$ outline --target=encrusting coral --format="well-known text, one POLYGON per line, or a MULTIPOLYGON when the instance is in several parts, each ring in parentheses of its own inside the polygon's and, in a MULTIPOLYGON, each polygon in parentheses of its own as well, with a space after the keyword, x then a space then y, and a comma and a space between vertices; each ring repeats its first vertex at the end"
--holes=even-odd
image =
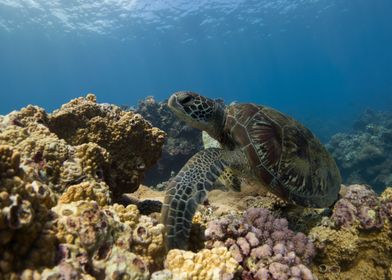
POLYGON ((350 227, 357 223, 360 228, 365 229, 382 228, 384 224, 384 212, 382 211, 381 204, 375 192, 365 185, 351 185, 347 190, 345 195, 335 204, 332 216, 331 218, 335 226, 340 227, 350 227))

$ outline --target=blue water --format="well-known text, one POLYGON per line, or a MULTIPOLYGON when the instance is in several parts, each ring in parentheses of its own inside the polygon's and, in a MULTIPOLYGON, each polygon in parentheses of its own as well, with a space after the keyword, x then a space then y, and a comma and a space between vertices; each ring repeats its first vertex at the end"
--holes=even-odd
POLYGON ((352 122, 365 108, 392 110, 392 0, 386 0, 241 0, 202 0, 196 1, 174 0, 158 1, 144 0, 70 1, 40 0, 0 0, 0 115, 29 104, 37 104, 51 111, 71 99, 92 92, 97 95, 98 101, 118 104, 136 105, 138 100, 151 94, 160 100, 168 97, 171 92, 184 89, 193 90, 212 97, 220 97, 228 101, 255 102, 272 106, 301 120, 318 134, 323 140, 327 140, 332 133, 349 129, 352 122))

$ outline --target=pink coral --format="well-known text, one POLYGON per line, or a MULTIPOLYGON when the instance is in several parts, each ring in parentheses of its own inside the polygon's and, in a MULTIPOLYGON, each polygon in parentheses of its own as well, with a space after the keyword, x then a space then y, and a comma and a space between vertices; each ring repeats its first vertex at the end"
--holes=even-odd
POLYGON ((232 216, 213 221, 208 224, 205 232, 206 240, 206 247, 210 248, 223 245, 228 248, 235 259, 243 265, 244 269, 242 277, 245 279, 273 279, 277 280, 294 279, 314 279, 310 270, 306 268, 305 264, 309 264, 315 255, 315 249, 313 244, 304 233, 295 233, 288 228, 288 223, 286 219, 276 218, 269 210, 262 208, 250 208, 241 218, 232 216))
POLYGON ((347 188, 347 193, 335 204, 332 216, 332 219, 337 227, 350 227, 359 224, 360 228, 367 230, 379 228, 382 228, 384 224, 384 212, 380 202, 377 197, 377 194, 367 186, 363 185, 352 185, 347 188))

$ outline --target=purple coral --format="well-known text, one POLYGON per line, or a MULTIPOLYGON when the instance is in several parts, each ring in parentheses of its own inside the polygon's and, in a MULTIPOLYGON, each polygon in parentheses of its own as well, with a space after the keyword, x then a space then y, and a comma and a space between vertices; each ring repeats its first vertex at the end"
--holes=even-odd
POLYGON ((240 218, 232 217, 211 221, 208 225, 205 233, 207 241, 205 246, 208 248, 225 245, 231 252, 234 258, 241 263, 244 268, 243 279, 272 279, 276 280, 299 279, 306 279, 310 280, 314 278, 311 272, 305 265, 309 264, 315 255, 315 249, 312 242, 302 233, 295 233, 289 229, 287 220, 276 218, 268 209, 260 208, 251 208, 240 218))
POLYGON ((350 227, 358 223, 362 229, 370 230, 371 229, 382 228, 384 224, 384 215, 382 210, 381 212, 381 205, 375 192, 365 185, 352 185, 347 188, 346 194, 335 204, 333 213, 331 217, 337 227, 350 227))

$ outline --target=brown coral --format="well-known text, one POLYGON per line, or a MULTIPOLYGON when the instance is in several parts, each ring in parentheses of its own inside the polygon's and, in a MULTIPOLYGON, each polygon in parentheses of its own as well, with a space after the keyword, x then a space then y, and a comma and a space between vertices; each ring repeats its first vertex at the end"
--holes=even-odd
POLYGON ((75 99, 64 105, 58 110, 52 113, 49 117, 49 126, 50 130, 71 145, 79 145, 92 142, 107 150, 110 156, 112 162, 110 172, 115 184, 112 188, 113 193, 116 197, 124 192, 132 192, 136 190, 140 183, 144 175, 144 171, 154 164, 160 156, 165 136, 164 132, 158 129, 153 127, 138 114, 131 112, 124 112, 117 106, 106 104, 97 104, 94 95, 89 95, 85 98, 81 98, 75 99))

